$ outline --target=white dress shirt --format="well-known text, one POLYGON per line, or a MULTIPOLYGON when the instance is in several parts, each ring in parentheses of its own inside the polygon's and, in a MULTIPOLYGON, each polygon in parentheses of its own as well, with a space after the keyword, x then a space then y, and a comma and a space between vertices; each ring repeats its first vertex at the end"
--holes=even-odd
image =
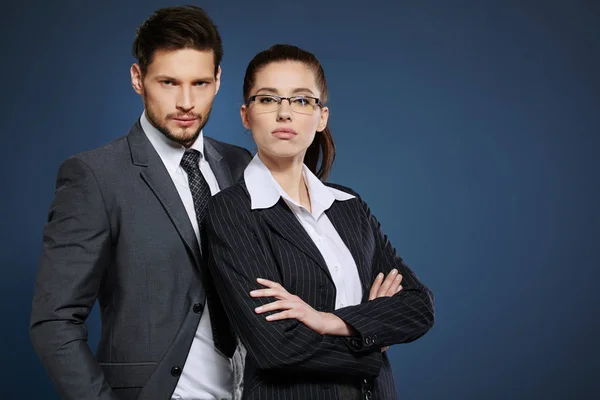
POLYGON ((270 208, 283 198, 323 256, 336 288, 335 309, 360 304, 362 297, 362 288, 355 261, 350 252, 325 213, 335 201, 344 201, 354 198, 354 196, 323 184, 304 164, 303 169, 303 174, 309 193, 312 211, 309 211, 290 197, 281 187, 261 160, 257 154, 244 171, 244 179, 251 198, 251 209, 257 209, 270 208))
MULTIPOLYGON (((231 360, 223 355, 215 348, 214 344, 208 304, 206 304, 185 364, 172 397, 173 400, 197 400, 228 399, 232 397, 233 383, 233 374, 231 360)), ((186 172, 181 168, 180 163, 186 149, 181 145, 169 139, 152 125, 148 120, 144 111, 140 119, 141 125, 146 135, 160 157, 174 183, 186 210, 198 240, 200 236, 195 210, 186 172)), ((190 148, 197 150, 201 153, 199 165, 201 172, 209 185, 212 195, 216 194, 219 190, 218 182, 204 155, 203 136, 202 132, 190 148)))

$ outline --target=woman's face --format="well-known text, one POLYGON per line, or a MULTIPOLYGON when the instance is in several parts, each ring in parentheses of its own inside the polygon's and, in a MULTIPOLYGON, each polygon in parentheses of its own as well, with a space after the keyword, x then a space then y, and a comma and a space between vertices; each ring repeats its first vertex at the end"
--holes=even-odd
POLYGON ((259 95, 255 100, 241 107, 241 117, 245 128, 251 130, 261 156, 267 156, 273 158, 298 158, 302 160, 307 149, 313 141, 315 134, 325 129, 328 117, 328 107, 318 107, 310 97, 319 98, 321 94, 317 86, 314 71, 304 63, 294 61, 273 62, 258 70, 255 76, 254 87, 250 89, 249 97, 259 95), (294 98, 291 103, 284 99, 279 106, 276 98, 271 98, 263 95, 271 95, 284 97, 303 96, 294 98))

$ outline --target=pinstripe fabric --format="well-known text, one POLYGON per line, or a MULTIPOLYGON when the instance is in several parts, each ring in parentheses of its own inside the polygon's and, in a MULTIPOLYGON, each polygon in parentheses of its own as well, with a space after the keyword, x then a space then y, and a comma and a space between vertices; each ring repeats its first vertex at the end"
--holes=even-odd
POLYGON ((272 208, 251 211, 250 198, 245 185, 242 181, 211 198, 206 226, 208 242, 208 265, 217 290, 234 331, 239 336, 247 351, 243 399, 340 399, 340 387, 351 387, 363 399, 396 399, 397 395, 387 355, 379 350, 385 346, 413 341, 427 332, 433 324, 433 295, 399 257, 364 202, 350 189, 335 185, 330 186, 355 195, 356 199, 335 203, 325 212, 356 260, 364 295, 362 304, 335 310, 335 287, 323 258, 310 238, 282 199, 272 208), (254 312, 255 307, 269 303, 272 299, 250 297, 249 292, 260 287, 255 280, 259 277, 279 282, 290 292, 297 295, 317 310, 335 313, 355 328, 359 334, 352 338, 319 335, 295 320, 269 322, 254 312), (403 276, 403 290, 392 297, 368 301, 368 292, 377 272, 388 272, 396 267, 403 276))

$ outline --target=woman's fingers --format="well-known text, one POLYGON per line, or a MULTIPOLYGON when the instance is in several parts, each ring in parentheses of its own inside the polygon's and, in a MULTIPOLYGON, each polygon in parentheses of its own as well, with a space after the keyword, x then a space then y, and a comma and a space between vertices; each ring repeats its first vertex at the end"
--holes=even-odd
POLYGON ((383 281, 384 274, 383 273, 379 273, 376 278, 370 290, 369 297, 369 301, 374 299, 376 298, 381 285, 383 281))
POLYGON ((283 300, 279 300, 274 302, 263 305, 255 308, 255 313, 260 314, 267 312, 286 309, 290 309, 294 307, 296 305, 292 302, 283 300))
POLYGON ((398 292, 401 285, 402 279, 402 275, 398 274, 397 274, 390 285, 386 294, 388 296, 392 296, 398 292))
POLYGON ((284 290, 285 290, 279 283, 265 279, 259 278, 257 278, 257 282, 262 285, 271 288, 280 288, 284 290))
POLYGON ((257 289, 259 290, 254 290, 250 292, 250 296, 253 297, 272 297, 283 298, 287 292, 283 293, 283 292, 277 289, 257 289))
POLYGON ((393 269, 387 276, 379 289, 378 293, 376 297, 387 297, 387 293, 398 273, 397 269, 393 269))

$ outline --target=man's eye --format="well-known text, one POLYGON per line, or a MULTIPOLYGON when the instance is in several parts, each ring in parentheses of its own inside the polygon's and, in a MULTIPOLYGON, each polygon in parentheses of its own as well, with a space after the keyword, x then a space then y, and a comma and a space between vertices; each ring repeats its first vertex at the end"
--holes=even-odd
POLYGON ((174 84, 174 82, 169 80, 161 80, 160 83, 166 86, 170 86, 174 84))

